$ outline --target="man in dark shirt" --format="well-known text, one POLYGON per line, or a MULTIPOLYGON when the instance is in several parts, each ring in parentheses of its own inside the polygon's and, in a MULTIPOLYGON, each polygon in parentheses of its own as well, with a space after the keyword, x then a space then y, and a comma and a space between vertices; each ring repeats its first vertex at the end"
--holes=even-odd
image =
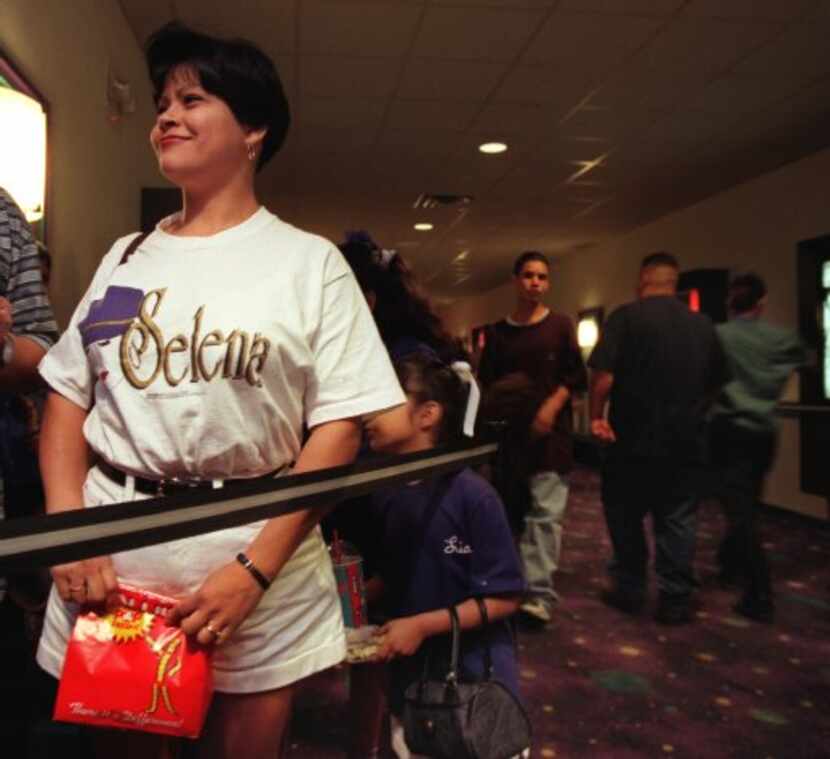
POLYGON ((645 514, 651 513, 655 540, 659 599, 657 621, 669 624, 682 624, 691 620, 690 599, 694 587, 693 562, 696 539, 696 517, 702 474, 705 411, 726 379, 725 359, 710 319, 692 311, 676 297, 679 264, 668 253, 655 253, 642 260, 637 301, 613 311, 588 362, 593 369, 590 398, 592 434, 608 446, 602 473, 602 501, 615 556, 611 570, 615 587, 603 595, 604 602, 628 613, 639 613, 645 601, 648 552, 643 525, 645 514), (610 416, 606 422, 603 409, 610 394, 610 416))
POLYGON ((485 388, 510 374, 523 373, 538 388, 540 403, 531 426, 531 434, 535 441, 529 451, 531 476, 529 485, 531 501, 520 540, 519 548, 527 583, 527 595, 520 608, 525 614, 542 623, 550 622, 556 595, 553 588, 553 574, 558 567, 562 535, 562 524, 568 497, 567 474, 572 466, 572 418, 570 404, 571 393, 586 388, 586 372, 571 320, 566 316, 553 312, 541 300, 549 288, 549 262, 543 254, 530 250, 518 257, 513 268, 516 291, 516 306, 511 315, 490 327, 479 367, 479 377, 485 388))
POLYGON ((720 579, 726 584, 743 578, 743 597, 734 608, 736 612, 757 621, 772 622, 774 614, 773 596, 769 569, 755 525, 755 517, 765 475, 772 464, 776 447, 777 431, 774 409, 788 379, 795 369, 806 362, 806 351, 796 333, 760 319, 767 301, 767 289, 763 280, 753 272, 735 276, 730 286, 728 303, 731 319, 717 328, 733 378, 723 389, 714 407, 710 429, 710 448, 718 495, 726 513, 728 529, 717 556, 721 568, 720 579))

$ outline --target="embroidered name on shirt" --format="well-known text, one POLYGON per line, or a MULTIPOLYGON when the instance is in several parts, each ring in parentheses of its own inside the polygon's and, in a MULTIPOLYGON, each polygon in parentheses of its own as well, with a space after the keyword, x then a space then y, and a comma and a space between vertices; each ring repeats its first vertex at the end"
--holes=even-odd
POLYGON ((166 294, 166 287, 147 292, 141 302, 137 316, 125 331, 121 339, 119 354, 121 367, 127 381, 137 389, 146 389, 163 373, 165 383, 174 388, 188 377, 190 382, 211 381, 221 374, 222 379, 243 379, 256 388, 262 386, 261 373, 271 346, 270 341, 257 332, 252 336, 244 330, 235 329, 226 336, 221 330, 213 330, 202 336, 202 320, 206 307, 201 305, 193 316, 193 328, 190 336, 179 334, 167 340, 155 320, 166 294), (188 351, 190 355, 190 364, 177 377, 171 366, 171 355, 188 351), (207 366, 206 348, 223 347, 224 351, 213 366, 207 366), (155 346, 154 364, 148 368, 147 353, 151 344, 155 346))
POLYGON ((470 554, 473 552, 471 547, 463 542, 456 536, 452 536, 449 538, 445 539, 444 554, 470 554))

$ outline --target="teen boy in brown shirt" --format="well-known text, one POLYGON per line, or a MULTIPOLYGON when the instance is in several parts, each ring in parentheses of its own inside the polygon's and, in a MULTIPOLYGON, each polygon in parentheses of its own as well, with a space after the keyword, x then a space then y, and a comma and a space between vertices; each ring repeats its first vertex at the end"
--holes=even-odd
POLYGON ((557 598, 553 588, 553 574, 558 566, 561 548, 562 526, 568 495, 567 474, 572 467, 572 421, 570 400, 572 393, 586 387, 586 372, 571 319, 550 310, 541 300, 549 288, 550 265, 547 258, 539 252, 527 251, 515 261, 513 270, 516 293, 515 308, 509 316, 490 327, 479 367, 479 377, 485 388, 508 374, 522 372, 539 388, 542 401, 531 426, 534 442, 528 454, 533 459, 530 485, 531 503, 519 545, 527 583, 527 595, 520 608, 525 614, 543 623, 550 622, 552 607, 557 598))

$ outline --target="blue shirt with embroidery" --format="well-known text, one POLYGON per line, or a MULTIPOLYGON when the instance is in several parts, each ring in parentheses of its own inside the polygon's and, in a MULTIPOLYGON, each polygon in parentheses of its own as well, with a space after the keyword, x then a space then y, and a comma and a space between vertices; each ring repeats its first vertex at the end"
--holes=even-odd
MULTIPOLYGON (((491 484, 469 469, 374 493, 371 510, 381 529, 379 573, 385 583, 384 610, 390 618, 404 617, 456 605, 470 598, 507 594, 519 594, 525 589, 521 565, 501 500, 491 484)), ((477 679, 484 672, 484 651, 489 645, 495 676, 518 696, 518 666, 511 632, 505 620, 499 620, 484 628, 463 631, 461 637, 462 676, 477 679)), ((391 673, 391 705, 396 712, 401 708, 404 688, 421 675, 427 655, 433 676, 446 675, 449 649, 449 635, 426 640, 415 656, 394 661, 391 673)))

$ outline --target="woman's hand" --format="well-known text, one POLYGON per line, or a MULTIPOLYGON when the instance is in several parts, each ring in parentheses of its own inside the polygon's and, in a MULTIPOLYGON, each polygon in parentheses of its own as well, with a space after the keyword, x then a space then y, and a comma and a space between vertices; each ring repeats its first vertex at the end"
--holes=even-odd
POLYGON ((221 644, 229 638, 259 603, 264 591, 244 567, 234 560, 211 573, 195 593, 181 600, 168 614, 168 622, 178 626, 189 636, 193 636, 201 645, 221 644))
POLYGON ((387 661, 398 656, 411 656, 415 654, 423 642, 426 636, 426 632, 418 616, 401 618, 392 620, 383 626, 378 634, 382 637, 383 642, 378 653, 378 660, 387 661))
POLYGON ((103 556, 65 564, 57 565, 51 568, 51 573, 57 590, 62 600, 83 605, 96 604, 103 604, 108 601, 111 596, 117 592, 118 584, 110 556, 103 556))

